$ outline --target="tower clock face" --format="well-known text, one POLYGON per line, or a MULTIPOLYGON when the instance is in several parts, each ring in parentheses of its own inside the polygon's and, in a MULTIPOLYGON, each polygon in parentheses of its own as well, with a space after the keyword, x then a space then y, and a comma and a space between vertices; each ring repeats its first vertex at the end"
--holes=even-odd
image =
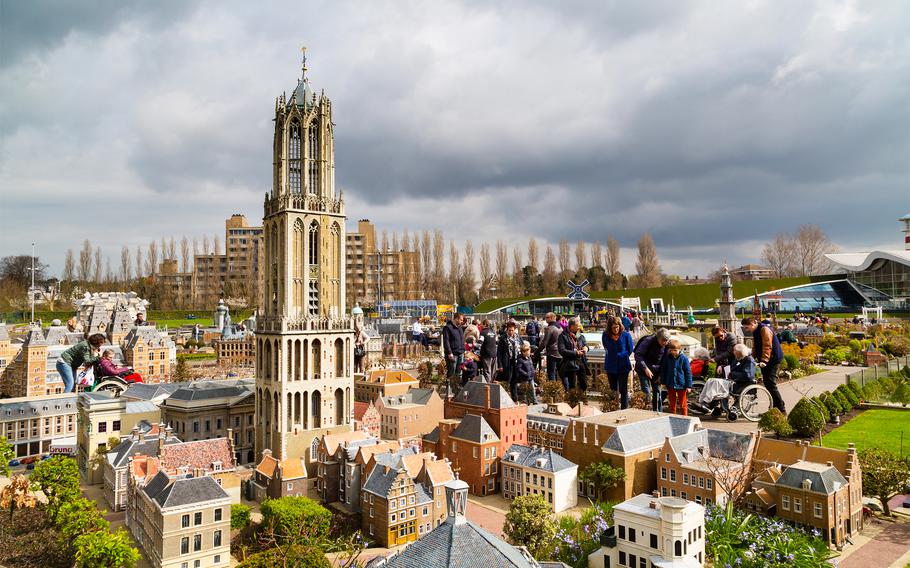
POLYGON ((319 266, 317 265, 311 265, 309 268, 309 274, 310 278, 318 278, 319 274, 319 266))

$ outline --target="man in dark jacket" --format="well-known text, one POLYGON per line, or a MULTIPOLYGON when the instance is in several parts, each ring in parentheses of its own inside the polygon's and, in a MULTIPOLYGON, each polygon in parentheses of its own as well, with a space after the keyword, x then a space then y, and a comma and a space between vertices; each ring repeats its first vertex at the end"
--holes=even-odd
POLYGON ((451 383, 452 379, 459 376, 465 350, 464 345, 464 331, 462 327, 464 320, 464 315, 460 313, 456 313, 451 320, 449 320, 443 328, 442 335, 443 347, 447 365, 447 377, 451 383))
POLYGON ((580 333, 580 322, 576 316, 569 320, 569 328, 558 336, 558 349, 561 357, 560 374, 566 392, 577 387, 584 393, 587 389, 587 369, 586 354, 588 350, 585 339, 580 333))
POLYGON ((486 382, 492 382, 496 364, 497 354, 497 339, 496 334, 489 319, 482 322, 482 330, 479 337, 480 345, 479 353, 480 359, 479 370, 480 374, 486 382))
POLYGON ((559 366, 562 359, 559 353, 558 346, 558 338, 563 331, 561 327, 557 322, 555 314, 551 312, 544 317, 547 323, 540 345, 541 358, 546 357, 547 377, 548 380, 556 380, 559 366))
POLYGON ((742 320, 742 328, 745 333, 752 333, 753 339, 753 357, 761 370, 762 380, 765 387, 771 395, 774 407, 786 414, 785 405, 776 383, 778 370, 783 357, 783 353, 778 338, 769 325, 758 322, 756 318, 748 317, 742 320))
POLYGON ((505 334, 499 338, 498 344, 497 365, 501 371, 499 380, 510 384, 514 382, 517 372, 517 366, 521 351, 522 341, 518 332, 517 322, 510 320, 505 324, 505 334))
POLYGON ((641 390, 652 400, 652 410, 662 412, 662 397, 659 385, 659 376, 660 368, 670 336, 669 331, 661 327, 655 334, 642 338, 634 348, 635 364, 635 369, 638 376, 641 390))
POLYGON ((721 376, 721 367, 728 366, 732 364, 735 360, 734 353, 734 347, 738 342, 738 338, 732 333, 719 326, 714 326, 711 331, 714 341, 714 352, 712 358, 716 364, 718 369, 718 376, 721 376))

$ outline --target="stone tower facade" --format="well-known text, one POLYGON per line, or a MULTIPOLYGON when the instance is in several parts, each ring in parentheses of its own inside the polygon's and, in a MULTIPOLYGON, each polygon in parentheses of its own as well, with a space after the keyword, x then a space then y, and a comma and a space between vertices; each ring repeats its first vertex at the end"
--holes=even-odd
POLYGON ((731 276, 726 263, 724 263, 721 276, 721 281, 720 285, 721 291, 721 297, 719 303, 719 313, 718 324, 730 333, 732 333, 738 337, 742 337, 739 324, 736 317, 735 308, 735 301, 731 276))
POLYGON ((309 87, 305 56, 302 75, 289 99, 282 95, 276 101, 273 152, 273 188, 265 197, 263 225, 264 241, 264 306, 257 320, 256 397, 256 440, 257 460, 266 448, 279 460, 304 457, 310 479, 316 479, 314 442, 322 435, 352 430, 353 386, 353 320, 345 317, 345 215, 343 198, 334 192, 334 145, 331 101, 323 93, 318 95, 309 87))

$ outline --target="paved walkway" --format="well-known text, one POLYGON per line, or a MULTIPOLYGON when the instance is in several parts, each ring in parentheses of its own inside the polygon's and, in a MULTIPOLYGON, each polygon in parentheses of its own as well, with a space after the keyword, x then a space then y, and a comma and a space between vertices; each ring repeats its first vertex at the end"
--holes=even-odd
MULTIPOLYGON (((778 385, 788 411, 804 396, 816 396, 826 391, 832 391, 846 381, 846 375, 859 369, 859 367, 834 367, 824 366, 825 371, 803 378, 785 382, 778 385)), ((724 419, 713 419, 709 416, 700 418, 706 427, 743 433, 758 432, 757 423, 750 422, 742 418, 732 423, 724 419)))
POLYGON ((839 567, 844 568, 894 567, 901 568, 907 565, 907 558, 910 553, 910 518, 901 515, 896 521, 886 520, 877 520, 867 524, 861 536, 865 542, 854 548, 839 562, 839 567))

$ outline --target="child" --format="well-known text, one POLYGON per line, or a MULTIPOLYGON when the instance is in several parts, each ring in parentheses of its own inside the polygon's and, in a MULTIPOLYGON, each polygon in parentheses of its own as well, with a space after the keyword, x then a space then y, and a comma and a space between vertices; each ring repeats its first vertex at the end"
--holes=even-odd
POLYGON ((660 382, 668 389, 668 396, 669 412, 687 415, 687 393, 692 387, 692 376, 688 358, 681 353, 679 340, 671 340, 667 347, 667 353, 662 362, 660 369, 660 382), (677 405, 680 407, 677 413, 677 405))
POLYGON ((477 362, 478 356, 472 351, 466 351, 464 361, 462 365, 462 380, 464 384, 472 380, 477 376, 478 370, 477 362))
POLYGON ((510 384, 510 388, 512 399, 517 402, 518 400, 518 383, 529 383, 533 404, 538 404, 535 381, 536 373, 533 362, 531 359, 531 345, 525 341, 521 348, 520 355, 517 362, 516 372, 510 384))
POLYGON ((702 378, 707 372, 707 364, 710 358, 709 351, 703 347, 699 347, 694 352, 693 358, 690 362, 690 368, 692 376, 698 378, 702 378))

